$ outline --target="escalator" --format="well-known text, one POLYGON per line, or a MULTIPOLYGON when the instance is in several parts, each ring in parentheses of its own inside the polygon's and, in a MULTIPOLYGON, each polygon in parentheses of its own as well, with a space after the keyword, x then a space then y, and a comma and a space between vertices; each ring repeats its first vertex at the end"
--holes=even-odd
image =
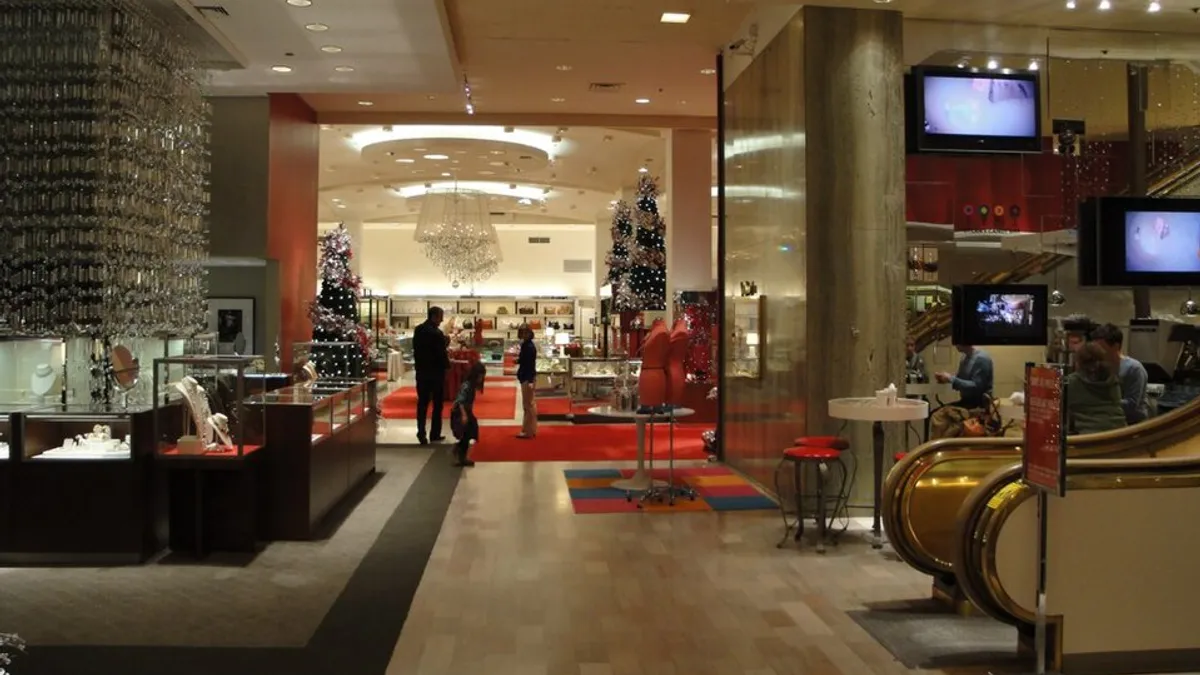
MULTIPOLYGON (((985 439, 944 439, 919 446, 898 463, 886 478, 882 506, 884 526, 895 551, 906 563, 946 584, 956 586, 954 563, 962 544, 956 518, 967 499, 992 473, 1019 461, 1021 438, 989 438, 985 439)), ((1075 436, 1068 438, 1068 457, 1072 459, 1099 459, 1161 457, 1200 453, 1200 399, 1196 399, 1170 413, 1134 426, 1101 434, 1075 436)), ((1015 283, 1063 264, 1070 257, 1052 253, 1042 253, 1028 257, 1012 270, 980 278, 977 283, 1015 283)), ((1155 177, 1150 194, 1163 197, 1200 180, 1200 155, 1186 159, 1182 167, 1155 177)), ((909 334, 917 339, 919 349, 948 332, 950 317, 949 307, 940 307, 913 318, 909 334)))

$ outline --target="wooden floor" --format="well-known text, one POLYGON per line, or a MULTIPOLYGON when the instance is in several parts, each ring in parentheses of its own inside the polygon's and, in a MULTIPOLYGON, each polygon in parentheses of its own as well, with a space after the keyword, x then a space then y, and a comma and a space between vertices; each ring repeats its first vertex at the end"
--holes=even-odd
POLYGON ((802 675, 909 672, 845 614, 873 602, 929 597, 929 580, 854 536, 822 557, 809 548, 776 550, 782 527, 777 512, 729 513, 573 515, 562 472, 570 464, 482 464, 467 471, 461 480, 387 672, 394 675, 802 675))

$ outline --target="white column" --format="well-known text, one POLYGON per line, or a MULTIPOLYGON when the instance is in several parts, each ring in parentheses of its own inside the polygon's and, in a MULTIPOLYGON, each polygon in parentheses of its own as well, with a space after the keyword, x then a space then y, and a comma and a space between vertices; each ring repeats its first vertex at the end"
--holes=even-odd
POLYGON ((350 262, 350 267, 352 274, 361 275, 361 262, 365 251, 364 228, 362 221, 345 221, 344 225, 350 237, 352 256, 350 262))
POLYGON ((669 319, 677 290, 711 290, 716 286, 712 270, 712 200, 711 196, 713 137, 712 131, 680 129, 669 131, 667 151, 667 174, 663 190, 666 194, 667 234, 667 307, 669 319))

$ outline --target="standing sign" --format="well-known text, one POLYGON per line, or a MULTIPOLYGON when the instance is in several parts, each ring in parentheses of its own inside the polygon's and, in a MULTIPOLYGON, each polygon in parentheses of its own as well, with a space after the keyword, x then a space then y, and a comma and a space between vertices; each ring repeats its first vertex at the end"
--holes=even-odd
POLYGON ((1022 458, 1023 468, 1022 477, 1027 484, 1060 497, 1066 494, 1066 404, 1062 369, 1056 366, 1027 364, 1026 368, 1024 449, 1022 458))

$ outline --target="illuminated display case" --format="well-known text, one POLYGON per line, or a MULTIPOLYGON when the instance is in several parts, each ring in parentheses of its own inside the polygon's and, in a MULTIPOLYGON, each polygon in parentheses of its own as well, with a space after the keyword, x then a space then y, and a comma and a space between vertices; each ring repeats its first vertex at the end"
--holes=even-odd
POLYGON ((64 340, 52 338, 32 338, 6 337, 0 339, 0 404, 14 404, 53 403, 61 400, 66 378, 66 351, 64 340))
POLYGON ((210 356, 183 355, 154 360, 153 392, 156 450, 163 459, 192 458, 222 459, 241 458, 262 448, 266 443, 265 415, 261 408, 246 407, 248 371, 261 357, 228 355, 210 356), (164 378, 164 373, 178 375, 177 379, 164 378))
POLYGON ((264 490, 259 499, 264 508, 267 538, 302 540, 311 538, 322 519, 375 469, 376 431, 376 379, 320 379, 313 383, 295 385, 248 398, 246 407, 264 411, 268 441, 264 490))
POLYGON ((640 372, 641 360, 632 360, 621 357, 584 357, 570 359, 568 367, 567 390, 570 410, 574 412, 576 400, 597 400, 603 397, 606 392, 611 393, 617 379, 624 376, 636 379, 640 372))

